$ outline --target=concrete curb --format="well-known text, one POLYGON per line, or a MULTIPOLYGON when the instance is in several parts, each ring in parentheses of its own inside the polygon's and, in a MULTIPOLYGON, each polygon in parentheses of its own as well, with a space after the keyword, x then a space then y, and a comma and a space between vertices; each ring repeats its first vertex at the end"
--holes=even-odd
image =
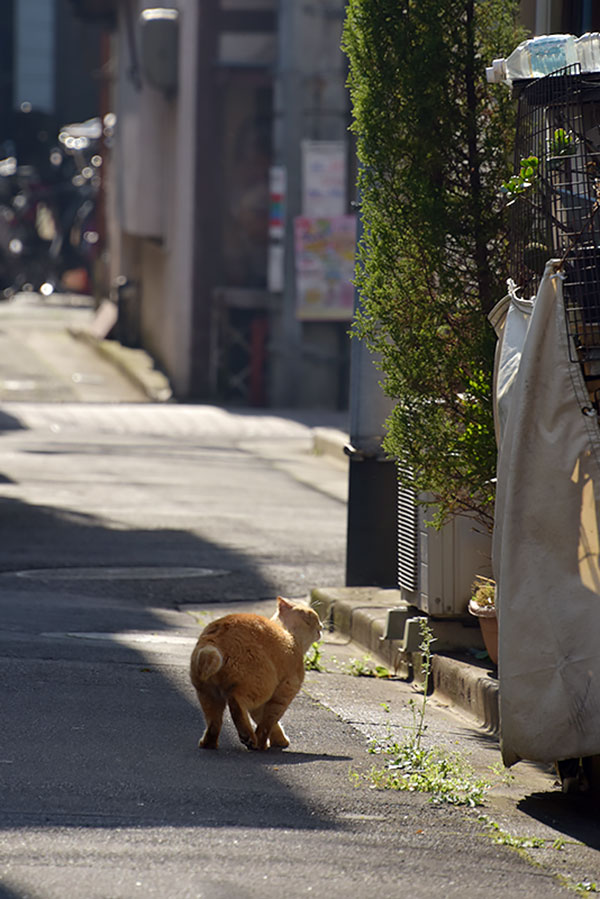
POLYGON ((69 332, 74 338, 84 341, 87 345, 110 362, 149 398, 152 402, 166 402, 172 399, 172 391, 168 380, 165 375, 155 368, 154 360, 144 350, 125 347, 117 341, 99 338, 89 331, 71 328, 69 332))
POLYGON ((499 733, 499 693, 498 682, 491 666, 478 666, 462 659, 443 654, 433 656, 432 669, 434 694, 473 716, 478 723, 494 734, 499 733))
MULTIPOLYGON (((402 605, 400 590, 369 587, 334 587, 330 588, 316 588, 311 591, 310 602, 321 618, 332 629, 346 636, 404 679, 420 678, 420 653, 404 652, 402 641, 384 639, 388 610, 402 605)), ((432 677, 434 694, 446 702, 468 713, 492 734, 499 730, 498 684, 493 663, 472 659, 465 653, 434 652, 432 660, 432 677)), ((478 629, 472 628, 468 639, 472 640, 474 650, 479 650, 483 644, 478 629)), ((444 625, 443 621, 440 628, 443 634, 444 625)), ((436 622, 431 622, 435 631, 436 622)))

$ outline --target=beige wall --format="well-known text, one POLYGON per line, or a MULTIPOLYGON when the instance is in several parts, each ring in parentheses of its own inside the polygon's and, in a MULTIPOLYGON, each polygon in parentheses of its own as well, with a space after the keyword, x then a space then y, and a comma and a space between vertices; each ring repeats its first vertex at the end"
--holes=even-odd
MULTIPOLYGON (((111 250, 111 280, 120 276, 137 281, 140 289, 140 329, 143 344, 169 376, 176 395, 185 396, 190 388, 190 354, 192 322, 192 273, 194 242, 195 125, 197 4, 192 0, 180 0, 176 5, 180 13, 179 88, 172 99, 143 83, 137 88, 128 74, 131 58, 126 22, 122 11, 119 23, 117 57, 119 64, 115 85, 116 134, 113 162, 115 193, 112 204, 114 219, 111 230, 116 237, 111 250)), ((133 21, 147 4, 139 0, 133 21)))
POLYGON ((563 9, 568 11, 571 0, 520 0, 521 20, 525 27, 530 30, 533 35, 548 33, 560 33, 563 29, 562 19, 563 9))
POLYGON ((537 0, 521 0, 520 7, 520 18, 521 22, 526 29, 533 34, 535 33, 536 11, 537 0))

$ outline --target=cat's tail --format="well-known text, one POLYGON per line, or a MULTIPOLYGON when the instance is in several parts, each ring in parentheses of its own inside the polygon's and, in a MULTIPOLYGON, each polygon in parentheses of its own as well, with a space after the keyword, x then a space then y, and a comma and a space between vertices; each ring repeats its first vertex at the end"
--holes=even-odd
POLYGON ((220 651, 216 646, 209 644, 200 648, 195 651, 192 665, 193 673, 199 681, 206 681, 220 670, 223 664, 223 657, 220 651))

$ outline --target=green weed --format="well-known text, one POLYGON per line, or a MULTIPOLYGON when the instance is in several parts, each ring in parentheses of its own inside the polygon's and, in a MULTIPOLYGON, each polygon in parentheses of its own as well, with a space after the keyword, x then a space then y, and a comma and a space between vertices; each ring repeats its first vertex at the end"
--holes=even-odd
POLYGON ((349 661, 349 672, 352 676, 361 677, 365 677, 388 678, 392 676, 388 668, 383 665, 375 663, 369 656, 365 656, 362 660, 354 658, 349 661))
POLYGON ((313 643, 309 650, 306 654, 304 660, 304 664, 305 670, 312 670, 322 672, 326 671, 326 668, 322 660, 322 656, 323 652, 322 647, 322 641, 318 641, 313 643))
POLYGON ((360 786, 361 780, 361 775, 357 771, 350 767, 349 772, 349 779, 352 785, 356 787, 360 786))
POLYGON ((499 825, 495 822, 487 820, 487 825, 491 831, 490 836, 493 841, 498 844, 520 849, 537 848, 543 848, 546 844, 546 840, 542 838, 530 836, 517 836, 501 829, 499 825))
POLYGON ((488 766, 489 770, 502 782, 508 785, 512 784, 515 779, 515 775, 499 761, 493 764, 488 766))
MULTIPOLYGON (((492 820, 485 815, 481 815, 478 820, 485 825, 490 831, 488 835, 496 843, 500 845, 504 845, 519 849, 543 848, 548 845, 552 849, 559 851, 563 850, 567 843, 574 845, 578 845, 577 841, 568 841, 561 837, 553 839, 533 836, 517 836, 502 829, 498 823, 492 820)), ((576 889, 581 889, 582 885, 569 882, 569 886, 576 889)), ((587 881, 593 889, 591 891, 595 891, 596 885, 587 881)))
POLYGON ((433 802, 457 805, 479 806, 484 804, 485 794, 490 785, 484 780, 476 778, 472 769, 459 755, 449 755, 434 749, 417 749, 409 744, 401 745, 395 744, 384 749, 390 756, 383 769, 373 767, 367 776, 375 788, 411 791, 430 794, 433 802))
POLYGON ((374 788, 414 791, 430 794, 432 801, 460 805, 476 806, 483 805, 485 794, 490 785, 483 779, 477 778, 469 765, 457 754, 450 755, 434 748, 424 748, 422 744, 426 728, 425 718, 431 667, 431 646, 434 640, 433 633, 426 619, 420 621, 423 686, 423 697, 419 705, 412 699, 409 704, 412 714, 411 734, 405 742, 399 743, 389 739, 383 743, 372 741, 369 752, 387 755, 384 768, 373 767, 366 776, 374 788))

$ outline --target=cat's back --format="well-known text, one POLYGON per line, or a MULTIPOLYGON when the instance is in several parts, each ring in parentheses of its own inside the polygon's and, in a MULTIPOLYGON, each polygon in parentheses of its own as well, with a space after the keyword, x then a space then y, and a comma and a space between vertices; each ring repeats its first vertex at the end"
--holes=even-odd
POLYGON ((198 641, 199 645, 213 644, 226 653, 252 652, 253 651, 288 655, 296 653, 297 647, 291 634, 275 621, 253 613, 231 613, 208 624, 201 633, 198 641))

